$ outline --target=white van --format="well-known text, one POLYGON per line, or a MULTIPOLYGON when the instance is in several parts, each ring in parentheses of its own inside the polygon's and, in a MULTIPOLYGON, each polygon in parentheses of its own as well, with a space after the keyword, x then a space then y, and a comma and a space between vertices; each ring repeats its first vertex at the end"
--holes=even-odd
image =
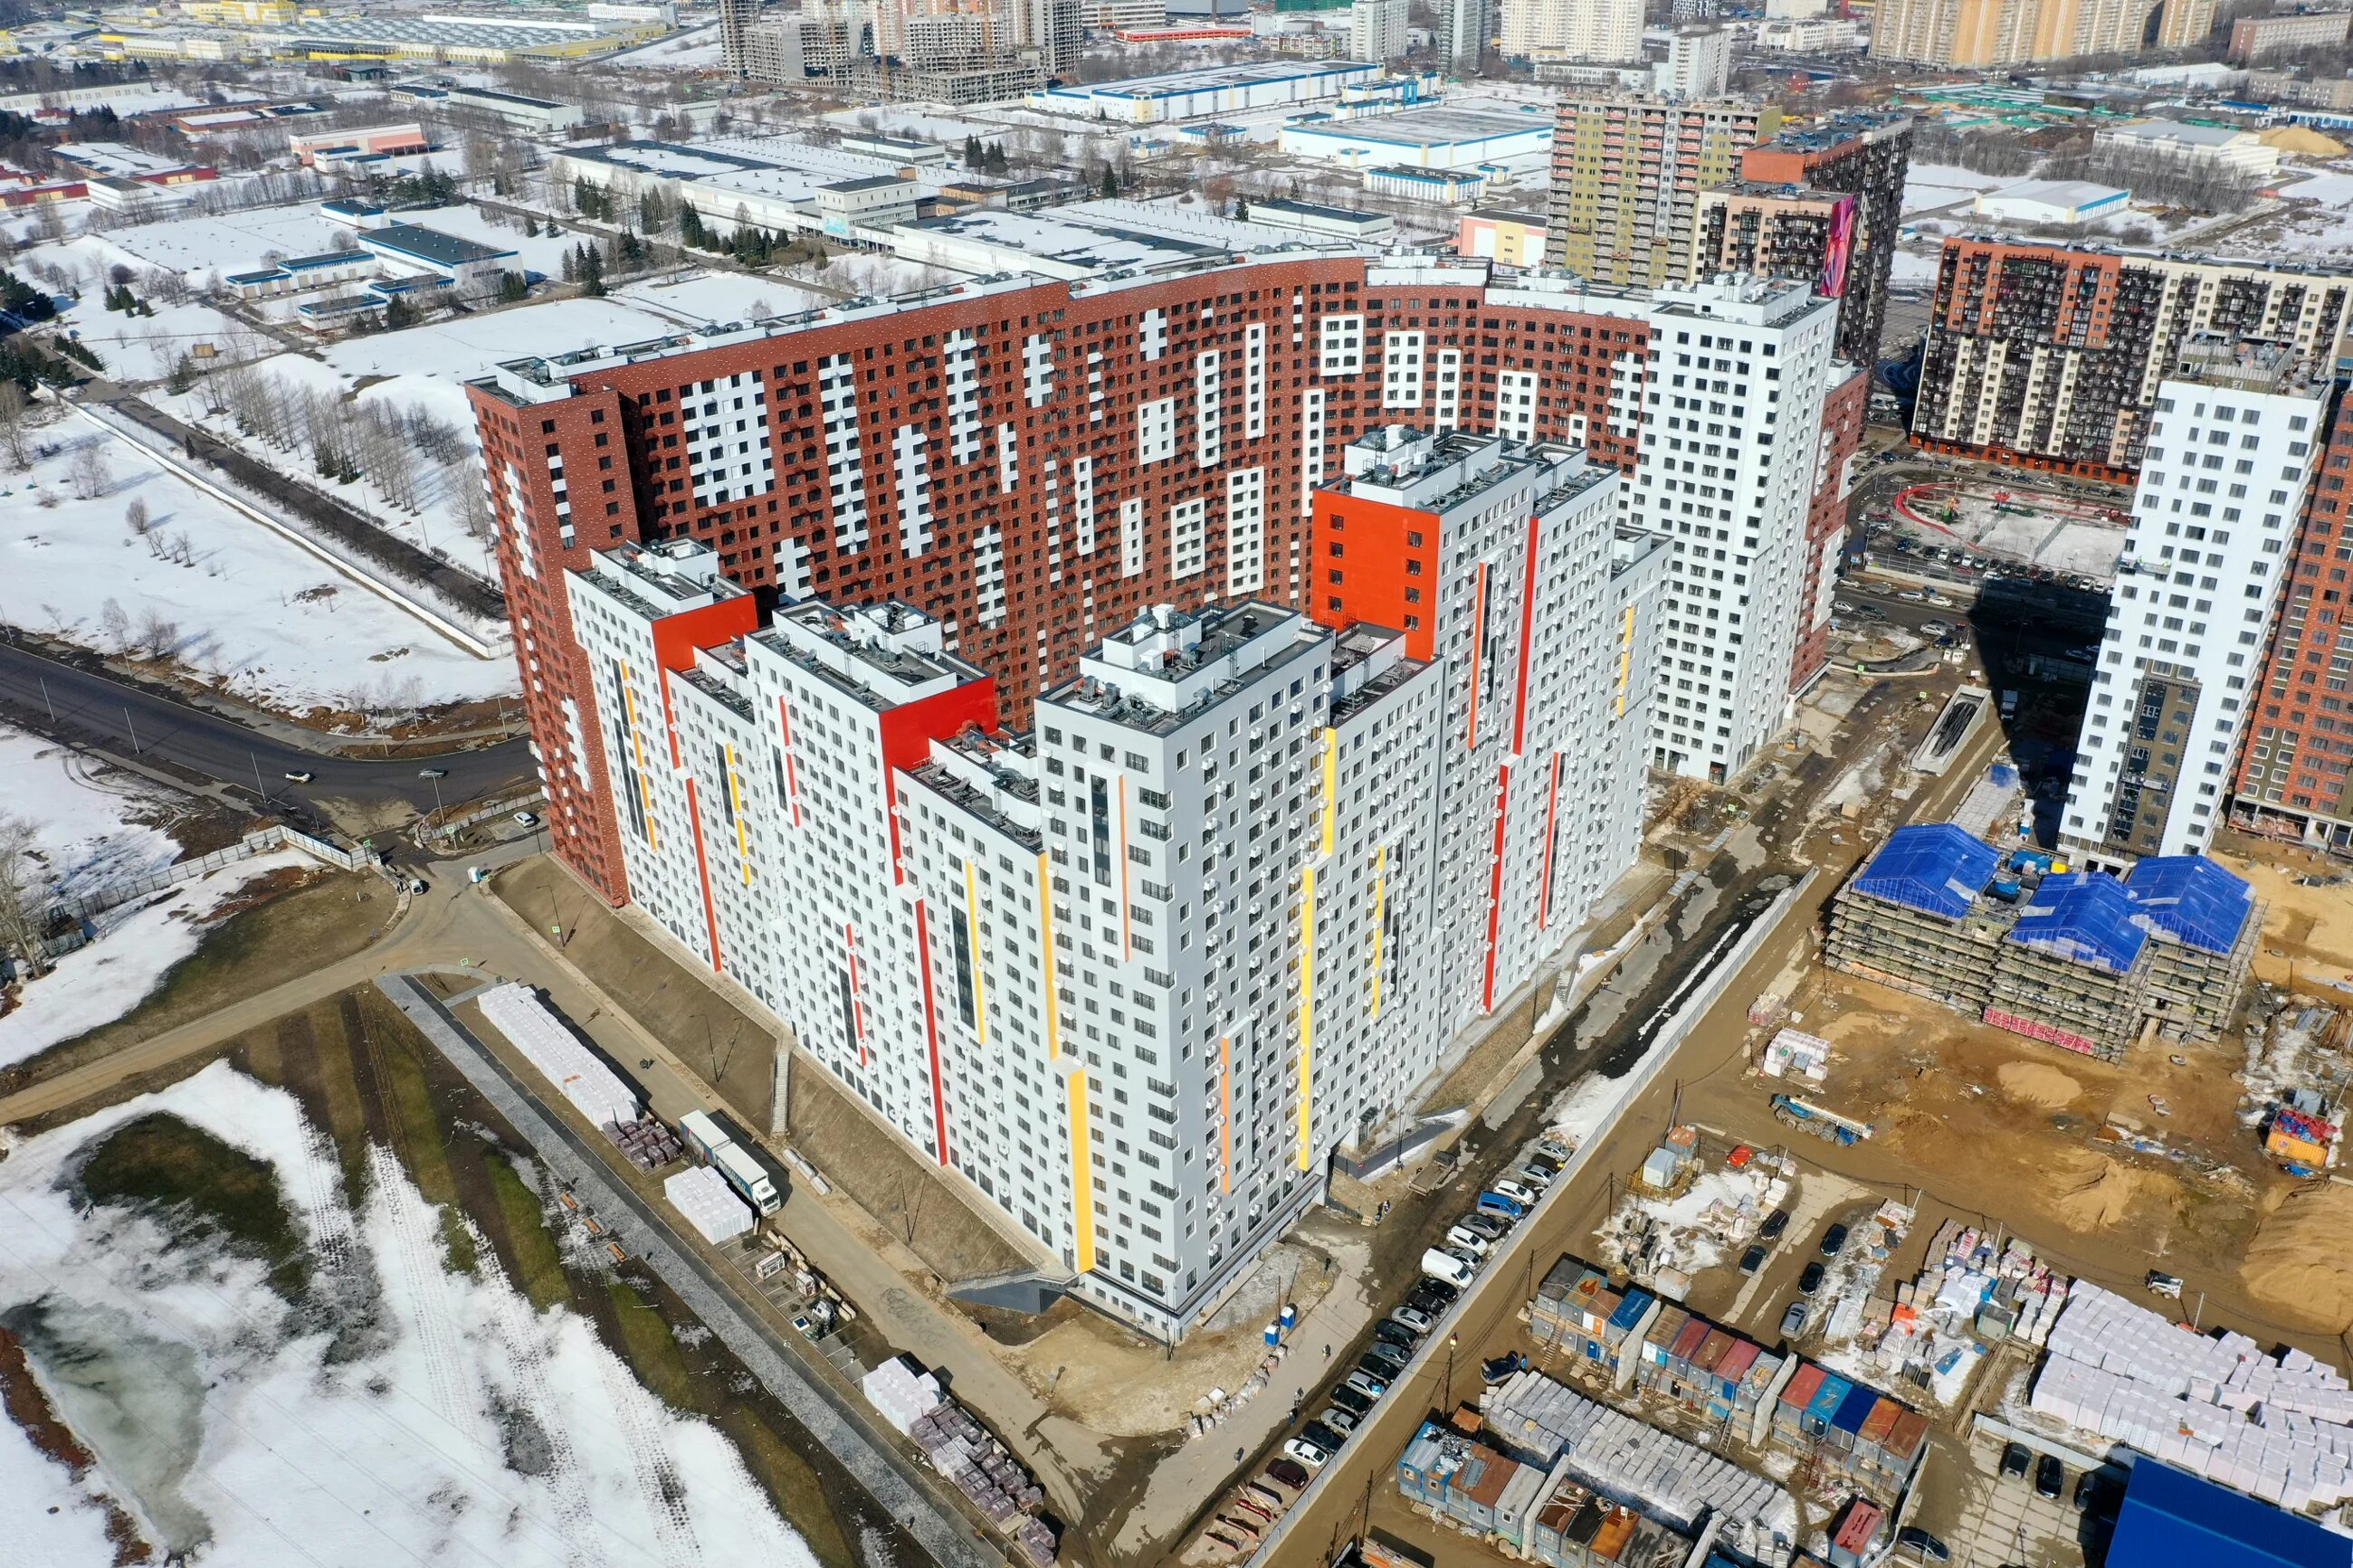
POLYGON ((1474 1260, 1456 1251, 1440 1248, 1430 1248, 1425 1251, 1420 1267, 1423 1274, 1458 1287, 1467 1284, 1477 1271, 1474 1260))

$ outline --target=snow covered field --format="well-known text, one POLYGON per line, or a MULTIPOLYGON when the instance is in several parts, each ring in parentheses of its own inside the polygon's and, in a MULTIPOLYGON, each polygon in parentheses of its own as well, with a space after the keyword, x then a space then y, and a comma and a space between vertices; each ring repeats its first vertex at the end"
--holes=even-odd
POLYGON ((1947 216, 1967 217, 1970 198, 1977 193, 2020 182, 2024 176, 2008 177, 1985 174, 1957 166, 1914 163, 1907 172, 1901 215, 1908 219, 1915 215, 1958 205, 1947 216))
POLYGON ((631 68, 712 68, 723 64, 723 49, 716 23, 687 28, 642 47, 614 56, 603 62, 607 66, 631 68))
POLYGON ((289 1095, 216 1063, 188 1080, 24 1142, 0 1168, 0 1310, 33 1331, 21 1336, 58 1414, 99 1457, 82 1482, 33 1451, 13 1423, 0 1430, 0 1523, 51 1568, 103 1568, 113 1557, 99 1529, 99 1494, 130 1510, 156 1546, 243 1568, 436 1563, 520 1568, 740 1563, 812 1568, 816 1561, 714 1427, 674 1415, 566 1308, 539 1314, 482 1249, 478 1276, 448 1272, 438 1219, 388 1150, 370 1149, 364 1200, 350 1203, 336 1150, 289 1095), (249 1257, 203 1245, 181 1246, 150 1215, 109 1205, 77 1214, 69 1173, 79 1152, 134 1117, 172 1114, 273 1167, 311 1268, 307 1311, 290 1305, 249 1257))
MULTIPOLYGON (((33 825, 40 890, 48 898, 70 898, 162 870, 181 858, 180 847, 164 827, 178 808, 165 792, 145 780, 16 731, 0 727, 0 777, 8 784, 0 810, 33 825)), ((122 1016, 151 992, 171 967, 194 952, 213 915, 253 879, 284 867, 307 863, 295 852, 280 852, 250 859, 174 888, 154 900, 109 911, 99 920, 99 940, 62 958, 51 973, 26 984, 18 1005, 0 1020, 0 1066, 9 1065, 122 1016)))
MULTIPOLYGON (((834 297, 771 278, 731 272, 705 272, 659 279, 639 279, 615 289, 610 298, 659 315, 682 325, 749 321, 807 310, 831 302, 834 297)), ((821 276, 831 279, 831 269, 821 276)))
POLYGON ((512 660, 475 658, 353 578, 165 469, 142 448, 100 435, 84 421, 68 418, 38 433, 58 447, 26 474, 0 479, 0 620, 113 654, 145 629, 185 669, 237 695, 285 710, 396 709, 496 696, 513 689, 518 677, 512 660), (79 499, 69 476, 78 448, 93 444, 105 455, 111 475, 104 495, 79 499), (146 505, 151 531, 136 535, 125 520, 133 500, 146 505))

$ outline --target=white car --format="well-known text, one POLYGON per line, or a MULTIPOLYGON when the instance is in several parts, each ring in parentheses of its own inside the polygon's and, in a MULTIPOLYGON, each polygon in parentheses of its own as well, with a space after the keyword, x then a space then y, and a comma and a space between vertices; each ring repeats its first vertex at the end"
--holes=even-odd
POLYGON ((1285 1443, 1282 1452, 1288 1457, 1314 1470, 1320 1470, 1329 1460, 1330 1455, 1318 1446, 1303 1437, 1293 1437, 1285 1443))
POLYGON ((512 813, 512 820, 518 826, 528 828, 537 826, 539 819, 533 813, 526 810, 519 810, 512 813))
POLYGON ((1450 1228, 1445 1238, 1447 1245, 1469 1253, 1475 1258, 1484 1258, 1491 1249, 1491 1243, 1487 1238, 1458 1224, 1450 1228))
POLYGON ((1533 1207, 1538 1200, 1538 1194, 1533 1189, 1516 1181, 1504 1180, 1494 1183, 1490 1189, 1527 1207, 1533 1207))
POLYGON ((1389 1321, 1394 1321, 1418 1334, 1428 1334, 1433 1326, 1433 1321, 1430 1316, 1412 1307, 1398 1307, 1388 1314, 1389 1321))

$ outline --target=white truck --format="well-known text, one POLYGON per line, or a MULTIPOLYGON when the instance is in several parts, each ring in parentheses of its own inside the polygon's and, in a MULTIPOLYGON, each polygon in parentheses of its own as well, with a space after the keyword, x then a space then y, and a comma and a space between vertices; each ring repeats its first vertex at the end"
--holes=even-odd
POLYGON ((710 1156, 712 1167, 764 1216, 779 1211, 783 1199, 767 1170, 740 1146, 731 1142, 719 1146, 710 1156))

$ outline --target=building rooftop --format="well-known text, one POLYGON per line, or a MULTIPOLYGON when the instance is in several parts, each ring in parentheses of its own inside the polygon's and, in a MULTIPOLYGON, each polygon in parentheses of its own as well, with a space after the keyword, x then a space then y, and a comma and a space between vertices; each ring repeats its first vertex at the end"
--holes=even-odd
POLYGON ((537 109, 558 110, 569 107, 560 101, 537 98, 486 88, 462 86, 452 89, 452 95, 476 100, 486 100, 537 109))
POLYGON ((2109 1568, 2168 1568, 2192 1562, 2203 1568, 2347 1568, 2353 1561, 2353 1542, 2315 1522, 2196 1477, 2150 1458, 2139 1457, 2133 1464, 2106 1556, 2109 1568))
POLYGON ((1290 79, 1308 79, 1379 70, 1378 65, 1368 62, 1335 59, 1324 61, 1262 61, 1187 70, 1044 89, 1044 96, 1077 99, 1102 97, 1157 98, 1225 89, 1236 89, 1290 79))
POLYGON ((362 232, 361 240, 364 245, 381 247, 438 266, 452 267, 480 263, 515 256, 514 250, 496 248, 470 239, 412 225, 396 224, 362 232))
POLYGON ((2094 965, 2119 975, 2130 970, 2148 941, 2147 931, 2134 917, 2133 904, 2121 881, 2099 872, 2066 872, 2045 877, 2021 911, 2007 941, 2071 962, 2094 965))
POLYGON ((1977 898, 1991 879, 2000 857, 1991 847, 1950 823, 1908 825, 1898 828, 1853 880, 1852 890, 1892 903, 1957 921, 1969 913, 1977 898))
POLYGON ((1555 125, 1549 117, 1533 112, 1522 116, 1433 107, 1288 128, 1375 145, 1428 148, 1479 142, 1538 132, 1549 137, 1555 125))
POLYGON ((2134 121, 2104 129, 2102 134, 2153 142, 2168 142, 2184 145, 2216 147, 2231 144, 2249 136, 2249 132, 2236 128, 2199 125, 2181 121, 2159 119, 2134 121))
POLYGON ((1253 212, 1265 211, 1293 214, 1302 216, 1371 226, 1395 222, 1389 214, 1344 208, 1285 199, 1268 198, 1252 202, 1249 209, 1253 212))
POLYGON ((2127 197, 2128 191, 2091 182, 2073 180, 2029 180, 1985 193, 1985 199, 2038 201, 2058 205, 2081 206, 2127 197))
MULTIPOLYGON (((1547 227, 1549 220, 1546 215, 1497 207, 1474 209, 1466 216, 1471 218, 1497 222, 1512 222, 1540 228, 1547 227)), ((1424 171, 1405 171, 1410 173, 1421 173, 1424 171)))
POLYGON ((2137 862, 2126 875, 2126 889, 2140 919, 2164 935, 2210 952, 2226 954, 2234 949, 2255 905, 2251 884, 2203 855, 2149 858, 2137 862))

